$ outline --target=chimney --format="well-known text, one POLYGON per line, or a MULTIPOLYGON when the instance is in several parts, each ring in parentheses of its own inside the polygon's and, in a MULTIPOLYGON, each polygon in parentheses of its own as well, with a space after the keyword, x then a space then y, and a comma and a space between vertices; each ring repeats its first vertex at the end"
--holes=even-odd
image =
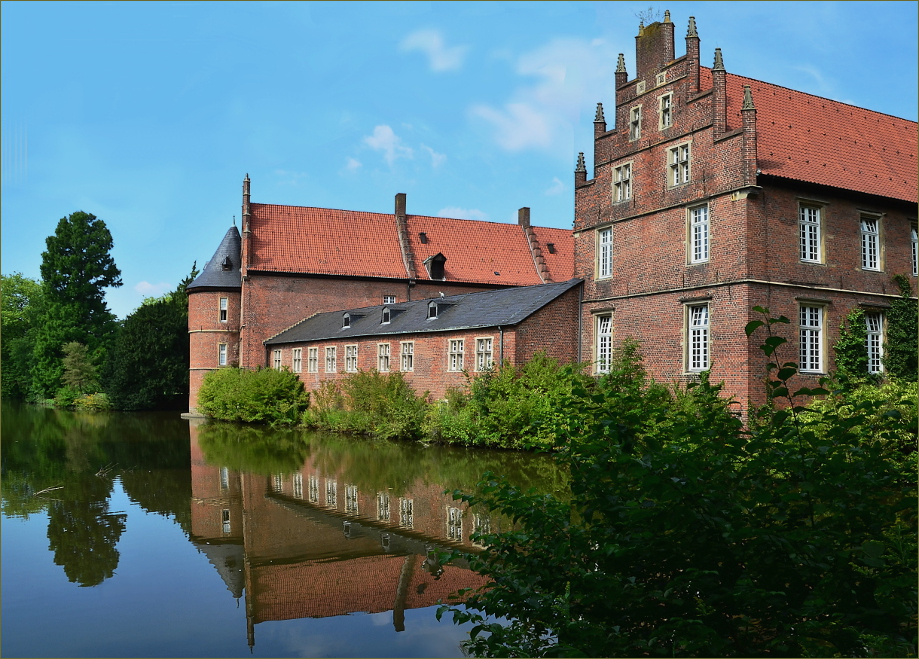
POLYGON ((248 233, 250 229, 250 188, 251 181, 247 173, 243 183, 242 223, 244 233, 248 233))
POLYGON ((727 109, 726 86, 726 73, 723 62, 721 48, 715 48, 715 60, 711 71, 713 83, 713 99, 712 103, 714 136, 716 139, 723 135, 727 129, 727 109))
POLYGON ((744 98, 741 111, 742 119, 742 156, 744 185, 756 185, 757 159, 756 112, 750 85, 744 85, 744 98))
POLYGON ((624 54, 620 53, 618 56, 617 67, 615 73, 615 88, 617 90, 627 83, 628 77, 624 59, 624 54))
POLYGON ((404 266, 409 279, 415 279, 414 255, 411 249, 407 224, 406 209, 406 193, 397 193, 395 196, 395 220, 404 266))
POLYGON ((579 152, 578 158, 575 171, 575 186, 576 188, 585 183, 587 179, 587 172, 583 152, 579 152))
POLYGON ((639 34, 636 38, 636 77, 641 80, 648 80, 674 60, 674 25, 670 20, 669 11, 667 11, 663 22, 654 22, 647 26, 640 25, 639 34))
POLYGON ((397 218, 401 216, 403 219, 406 215, 406 193, 397 193, 395 197, 395 214, 397 218))
POLYGON ((518 224, 525 229, 530 227, 530 207, 523 207, 518 210, 518 224))
POLYGON ((688 29, 686 37, 686 64, 689 77, 689 88, 690 94, 699 92, 700 88, 700 39, 697 32, 695 18, 690 15, 688 29))

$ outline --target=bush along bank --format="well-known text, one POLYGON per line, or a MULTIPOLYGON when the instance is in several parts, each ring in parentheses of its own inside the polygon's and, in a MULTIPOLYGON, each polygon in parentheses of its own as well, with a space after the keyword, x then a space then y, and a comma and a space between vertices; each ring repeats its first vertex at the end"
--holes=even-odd
POLYGON ((211 418, 230 421, 259 422, 274 425, 294 425, 298 423, 303 413, 309 406, 310 396, 297 376, 289 371, 261 368, 254 370, 235 368, 223 368, 206 374, 198 396, 198 410, 211 418))

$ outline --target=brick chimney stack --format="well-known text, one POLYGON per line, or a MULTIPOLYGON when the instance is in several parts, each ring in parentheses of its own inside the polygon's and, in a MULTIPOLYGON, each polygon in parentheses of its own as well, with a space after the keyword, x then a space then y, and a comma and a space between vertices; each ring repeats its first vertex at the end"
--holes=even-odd
POLYGON ((744 98, 741 111, 742 119, 742 156, 744 184, 751 185, 756 185, 757 155, 756 112, 750 85, 744 85, 744 98))
POLYGON ((715 48, 715 61, 712 69, 713 91, 713 99, 712 103, 714 136, 716 139, 722 136, 727 130, 727 109, 726 86, 726 71, 723 62, 721 48, 715 48))
POLYGON ((587 179, 587 174, 585 161, 583 152, 579 152, 578 158, 575 171, 575 188, 576 188, 585 183, 587 179))
POLYGON ((408 232, 406 212, 407 202, 405 193, 397 193, 395 196, 395 203, 394 214, 398 237, 402 254, 403 262, 408 278, 412 279, 416 278, 416 274, 414 264, 414 255, 412 250, 408 232))
POLYGON ((636 38, 636 77, 640 80, 649 80, 669 63, 674 60, 674 25, 670 20, 669 11, 666 11, 663 22, 654 22, 647 26, 640 25, 639 34, 636 38))
POLYGON ((688 29, 686 37, 686 65, 690 81, 689 86, 689 90, 690 94, 699 92, 700 88, 700 39, 696 27, 695 18, 690 15, 688 29))

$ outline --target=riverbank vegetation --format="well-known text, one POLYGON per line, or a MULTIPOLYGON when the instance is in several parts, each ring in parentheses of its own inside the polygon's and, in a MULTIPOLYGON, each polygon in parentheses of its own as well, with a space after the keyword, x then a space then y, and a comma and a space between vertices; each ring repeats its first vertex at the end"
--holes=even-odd
POLYGON ((620 352, 610 373, 593 388, 576 388, 561 406, 567 420, 557 433, 566 440, 555 457, 571 472, 571 499, 522 492, 500 477, 487 474, 474 493, 455 492, 454 497, 515 520, 514 529, 474 537, 488 548, 479 556, 466 556, 473 568, 493 578, 490 586, 449 609, 455 621, 476 623, 464 650, 471 656, 735 656, 739 657, 916 656, 917 547, 916 464, 916 382, 893 379, 881 387, 868 384, 841 387, 828 380, 822 389, 793 389, 798 370, 793 362, 778 359, 786 340, 772 330, 789 320, 765 316, 747 329, 769 333, 762 347, 770 362, 769 392, 774 400, 784 399, 784 405, 766 405, 745 427, 704 374, 696 385, 676 392, 648 379, 635 352, 620 352), (797 404, 801 395, 825 395, 807 407, 797 404))

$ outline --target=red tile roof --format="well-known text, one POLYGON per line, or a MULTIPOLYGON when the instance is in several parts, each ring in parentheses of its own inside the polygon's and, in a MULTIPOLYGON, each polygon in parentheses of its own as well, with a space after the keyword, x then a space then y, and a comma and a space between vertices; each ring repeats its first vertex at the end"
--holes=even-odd
MULTIPOLYGON (((252 203, 251 207, 251 253, 249 269, 264 271, 400 278, 407 277, 398 238, 395 216, 390 214, 252 203)), ((439 252, 446 256, 445 271, 447 281, 513 285, 528 285, 541 283, 522 228, 518 225, 415 215, 407 215, 407 225, 416 275, 420 280, 429 279, 423 261, 439 252), (429 241, 424 245, 419 238, 423 231, 429 241)), ((534 227, 553 281, 566 281, 573 277, 573 238, 569 230, 534 227), (545 245, 548 241, 555 243, 556 253, 549 255, 545 245)))
MULTIPOLYGON (((917 123, 877 112, 732 74, 727 74, 728 129, 740 127, 744 85, 750 85, 757 116, 757 163, 761 173, 913 202, 917 202, 917 134, 917 123)), ((702 68, 702 88, 711 87, 711 70, 702 68)))

